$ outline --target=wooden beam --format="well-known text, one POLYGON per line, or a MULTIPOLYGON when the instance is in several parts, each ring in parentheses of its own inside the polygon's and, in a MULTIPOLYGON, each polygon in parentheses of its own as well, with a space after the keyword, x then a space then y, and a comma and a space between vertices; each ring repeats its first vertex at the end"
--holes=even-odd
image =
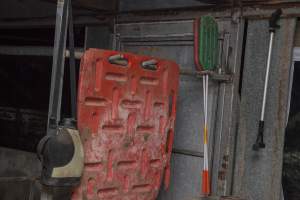
MULTIPOLYGON (((118 4, 118 0, 72 0, 72 5, 76 7, 84 8, 94 10, 108 11, 112 11, 117 10, 118 4)), ((46 1, 50 2, 57 3, 57 0, 43 0, 41 1, 46 1)))

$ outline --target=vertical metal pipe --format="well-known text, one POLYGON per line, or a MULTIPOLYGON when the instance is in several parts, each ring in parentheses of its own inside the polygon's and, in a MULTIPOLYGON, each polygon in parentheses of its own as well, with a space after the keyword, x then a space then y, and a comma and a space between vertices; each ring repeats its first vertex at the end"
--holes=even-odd
POLYGON ((69 60, 70 76, 70 82, 71 100, 71 118, 76 119, 76 109, 77 91, 76 74, 75 55, 74 34, 73 19, 72 12, 72 8, 71 1, 69 1, 69 10, 68 8, 69 14, 69 44, 70 56, 69 60))
POLYGON ((265 78, 264 90, 262 106, 261 115, 260 120, 263 121, 264 121, 265 110, 266 100, 268 86, 269 78, 269 74, 271 62, 272 51, 273 45, 274 36, 274 32, 271 32, 270 37, 269 49, 268 54, 267 62, 267 66, 265 78))
POLYGON ((55 29, 55 37, 53 53, 52 73, 51 76, 51 85, 49 103, 48 123, 47 130, 48 135, 54 134, 57 126, 60 120, 61 110, 61 104, 64 72, 65 53, 66 45, 67 30, 68 20, 68 8, 69 0, 58 0, 57 3, 56 24, 55 29))

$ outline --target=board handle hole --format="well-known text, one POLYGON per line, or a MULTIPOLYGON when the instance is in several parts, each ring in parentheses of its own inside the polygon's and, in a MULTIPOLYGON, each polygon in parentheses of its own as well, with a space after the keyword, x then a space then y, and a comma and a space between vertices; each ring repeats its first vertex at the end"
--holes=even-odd
POLYGON ((152 60, 147 60, 142 62, 141 65, 142 68, 147 70, 156 71, 158 68, 157 63, 158 65, 158 61, 154 59, 150 59, 152 60))
POLYGON ((125 58, 123 54, 115 54, 117 55, 113 55, 108 58, 108 61, 112 64, 123 66, 123 67, 128 66, 128 59, 125 58))

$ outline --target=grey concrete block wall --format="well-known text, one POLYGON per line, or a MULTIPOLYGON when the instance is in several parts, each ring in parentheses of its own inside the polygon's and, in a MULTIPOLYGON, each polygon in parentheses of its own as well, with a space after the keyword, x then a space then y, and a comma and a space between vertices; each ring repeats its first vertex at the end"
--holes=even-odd
POLYGON ((239 193, 250 200, 280 200, 281 184, 282 162, 284 138, 288 100, 289 69, 291 65, 291 59, 296 20, 292 19, 283 19, 280 21, 281 27, 276 33, 274 42, 274 46, 270 71, 270 75, 266 106, 264 139, 267 147, 256 152, 251 149, 256 139, 261 109, 267 56, 268 52, 269 37, 268 22, 265 20, 250 20, 248 26, 242 88, 239 125, 236 158, 236 164, 234 192, 239 193))

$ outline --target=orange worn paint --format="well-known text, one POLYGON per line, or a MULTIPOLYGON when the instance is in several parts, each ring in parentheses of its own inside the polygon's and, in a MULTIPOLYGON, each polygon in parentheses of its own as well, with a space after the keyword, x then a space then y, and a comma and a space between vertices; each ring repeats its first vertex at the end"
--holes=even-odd
POLYGON ((202 194, 206 196, 208 196, 210 193, 210 183, 208 170, 203 170, 202 173, 202 194))

